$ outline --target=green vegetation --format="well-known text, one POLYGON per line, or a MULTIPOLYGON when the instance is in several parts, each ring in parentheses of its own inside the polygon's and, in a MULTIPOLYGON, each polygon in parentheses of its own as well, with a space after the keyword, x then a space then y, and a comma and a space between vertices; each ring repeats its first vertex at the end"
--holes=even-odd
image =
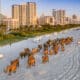
POLYGON ((73 28, 80 27, 80 24, 75 24, 61 25, 57 25, 53 26, 46 24, 47 25, 42 25, 42 27, 37 26, 33 27, 33 26, 28 27, 26 26, 20 27, 20 29, 12 30, 8 33, 6 31, 6 26, 4 25, 0 25, 0 47, 1 45, 10 44, 14 42, 20 41, 24 39, 27 39, 28 38, 37 36, 50 33, 57 32, 55 31, 60 32, 62 30, 73 28))

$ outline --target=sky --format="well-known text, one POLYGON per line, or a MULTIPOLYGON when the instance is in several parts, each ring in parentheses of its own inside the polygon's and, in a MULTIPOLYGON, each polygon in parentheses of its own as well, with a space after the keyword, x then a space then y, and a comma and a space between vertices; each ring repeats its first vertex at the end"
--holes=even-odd
POLYGON ((6 15, 6 16, 11 17, 11 6, 14 4, 21 4, 27 2, 36 2, 37 6, 37 15, 39 16, 43 14, 46 15, 52 15, 52 9, 65 9, 66 11, 66 15, 71 16, 73 14, 75 14, 79 16, 80 14, 80 5, 79 7, 80 3, 80 0, 1 0, 1 7, 2 5, 1 9, 2 8, 1 12, 6 15))

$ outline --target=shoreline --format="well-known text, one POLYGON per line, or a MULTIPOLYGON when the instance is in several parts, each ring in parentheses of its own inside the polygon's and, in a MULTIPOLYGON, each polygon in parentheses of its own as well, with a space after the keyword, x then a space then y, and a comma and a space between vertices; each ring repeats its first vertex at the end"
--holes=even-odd
POLYGON ((58 33, 68 30, 71 30, 80 28, 80 27, 75 27, 71 28, 68 28, 63 30, 57 31, 55 31, 51 32, 53 31, 49 32, 43 32, 32 36, 26 37, 21 37, 13 39, 6 40, 0 42, 1 43, 2 42, 2 44, 0 44, 0 47, 2 47, 16 43, 21 41, 26 40, 30 38, 41 37, 41 36, 54 34, 55 32, 58 33), (6 41, 7 41, 7 42, 6 43, 6 41))

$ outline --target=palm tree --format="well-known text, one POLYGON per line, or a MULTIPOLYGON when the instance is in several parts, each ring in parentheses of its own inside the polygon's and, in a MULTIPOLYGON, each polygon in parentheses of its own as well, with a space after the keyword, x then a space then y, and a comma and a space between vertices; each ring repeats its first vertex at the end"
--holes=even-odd
POLYGON ((6 34, 6 25, 5 25, 1 23, 0 25, 0 29, 3 34, 6 34))

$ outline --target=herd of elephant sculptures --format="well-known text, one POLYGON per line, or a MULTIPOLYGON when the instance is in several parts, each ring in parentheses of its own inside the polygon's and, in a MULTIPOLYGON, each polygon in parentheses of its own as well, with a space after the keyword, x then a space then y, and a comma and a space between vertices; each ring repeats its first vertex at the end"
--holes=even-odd
POLYGON ((42 49, 42 59, 41 57, 42 63, 50 62, 49 61, 49 55, 56 55, 57 54, 59 50, 64 51, 65 49, 65 45, 67 45, 71 43, 72 41, 73 43, 73 37, 65 37, 67 38, 63 38, 51 40, 50 39, 48 40, 43 44, 40 44, 36 47, 38 48, 33 48, 31 51, 29 48, 25 48, 23 52, 20 52, 19 57, 11 61, 9 65, 5 67, 7 68, 4 69, 4 72, 9 74, 10 76, 11 73, 15 73, 17 69, 20 65, 20 59, 19 61, 20 58, 23 59, 27 57, 28 58, 27 63, 28 67, 29 67, 35 66, 36 62, 36 59, 34 55, 35 55, 41 51, 42 49))

